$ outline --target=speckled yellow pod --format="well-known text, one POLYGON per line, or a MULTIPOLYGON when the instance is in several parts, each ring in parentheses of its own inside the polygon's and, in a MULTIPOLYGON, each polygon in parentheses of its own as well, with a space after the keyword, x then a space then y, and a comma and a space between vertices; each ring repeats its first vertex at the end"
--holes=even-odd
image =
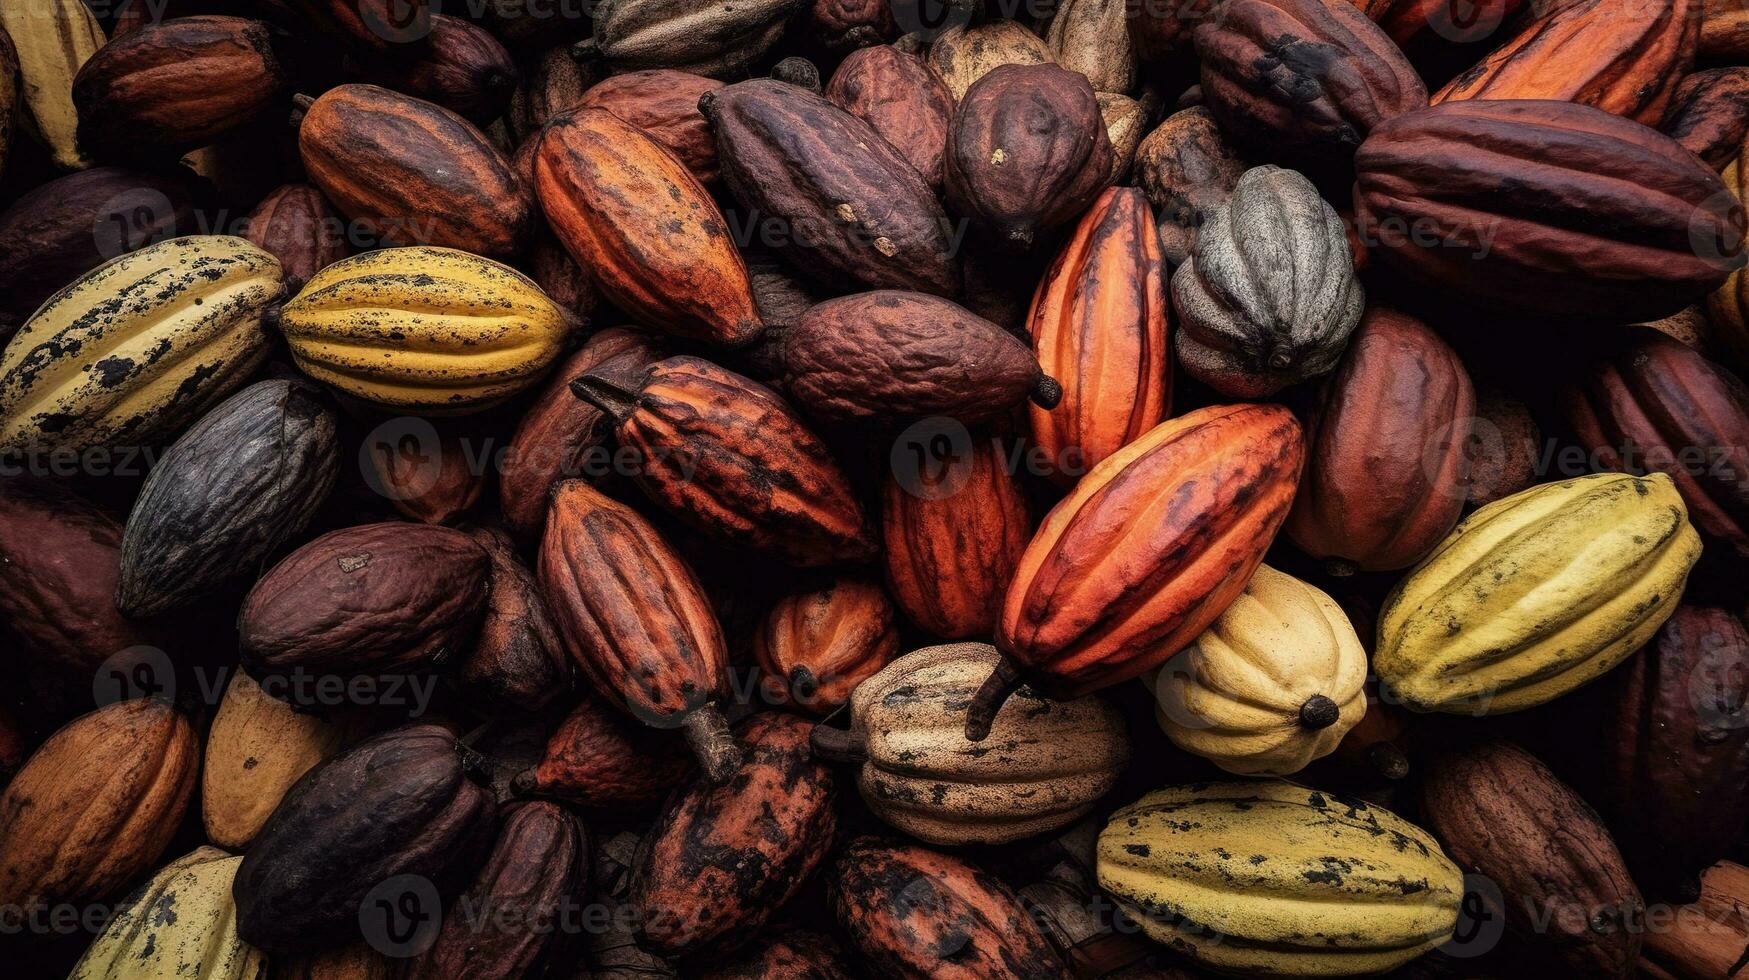
POLYGON ((260 980, 268 974, 264 953, 243 942, 237 933, 232 883, 242 858, 205 845, 162 868, 104 930, 73 969, 68 980, 260 980))
POLYGON ((284 293, 281 266, 273 256, 244 239, 226 236, 198 236, 168 240, 120 257, 80 277, 50 298, 11 339, 0 358, 0 450, 81 451, 101 446, 136 447, 153 445, 185 427, 248 379, 269 351, 269 335, 263 327, 263 315, 284 293))
POLYGON ((1346 732, 1366 715, 1367 653, 1346 614, 1332 598, 1308 583, 1262 564, 1237 600, 1188 648, 1151 676, 1159 725, 1178 747, 1211 760, 1228 772, 1246 775, 1287 775, 1334 751, 1346 732))
POLYGON ((1700 555, 1701 543, 1672 480, 1662 473, 1643 478, 1607 472, 1535 487, 1478 509, 1396 587, 1381 614, 1374 666, 1387 695, 1415 711, 1480 714, 1518 711, 1548 702, 1608 672, 1649 640, 1678 605, 1688 573, 1700 555))
POLYGON ((1463 874, 1430 834, 1387 811, 1356 800, 1336 797, 1277 779, 1196 784, 1158 790, 1113 813, 1097 842, 1098 884, 1155 940, 1214 969, 1246 976, 1332 976, 1377 973, 1392 969, 1445 942, 1453 932, 1464 893, 1463 874))
POLYGON ((387 409, 424 414, 463 414, 484 409, 536 383, 559 354, 574 320, 527 277, 502 264, 465 252, 445 248, 414 247, 375 251, 335 263, 318 272, 282 313, 280 324, 298 366, 310 376, 342 392, 387 409))

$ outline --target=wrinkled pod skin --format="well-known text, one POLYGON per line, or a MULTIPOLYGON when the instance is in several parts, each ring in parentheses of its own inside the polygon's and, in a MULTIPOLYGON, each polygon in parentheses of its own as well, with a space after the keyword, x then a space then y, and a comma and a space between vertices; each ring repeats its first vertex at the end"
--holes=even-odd
POLYGON ((932 188, 939 188, 944 178, 944 161, 955 100, 945 85, 920 58, 890 45, 878 45, 858 50, 845 58, 828 82, 823 93, 827 100, 867 122, 912 164, 932 188))
POLYGON ((290 294, 295 294, 302 285, 323 268, 349 256, 352 250, 341 228, 342 218, 320 191, 307 184, 287 184, 272 192, 259 203, 247 219, 242 235, 280 260, 290 294))
POLYGON ((458 666, 455 677, 468 693, 482 700, 481 709, 506 714, 520 712, 537 713, 570 691, 570 669, 542 592, 532 572, 523 563, 508 532, 496 527, 471 528, 468 533, 489 553, 491 565, 485 611, 474 647, 458 666))
POLYGON ((519 796, 549 797, 577 805, 589 811, 609 813, 646 810, 658 803, 692 771, 684 741, 677 733, 643 726, 595 694, 587 693, 551 734, 539 762, 513 777, 512 792, 519 796))
POLYGON ((681 356, 657 362, 644 370, 595 370, 572 382, 572 391, 613 418, 620 449, 635 452, 643 464, 634 480, 655 503, 705 534, 730 545, 748 547, 802 567, 872 559, 877 551, 873 533, 848 481, 821 440, 769 389, 699 358, 681 356))
POLYGON ((375 885, 399 874, 421 875, 447 896, 468 881, 492 840, 497 817, 492 793, 472 779, 481 759, 439 725, 415 724, 387 731, 358 744, 310 771, 294 785, 247 851, 233 884, 239 934, 251 944, 278 955, 337 946, 360 935, 360 907, 375 885))
POLYGON ((720 785, 698 779, 672 797, 640 847, 632 887, 633 900, 641 910, 640 943, 660 955, 675 957, 742 944, 801 887, 826 856, 837 829, 835 773, 825 761, 812 758, 807 742, 813 723, 783 712, 764 712, 738 727, 736 734, 746 747, 745 757, 731 781, 720 785))
POLYGON ((1287 515, 1304 462, 1303 432, 1290 411, 1279 405, 1240 404, 1205 408, 1163 423, 1092 469, 1046 517, 1021 559, 1006 596, 995 638, 1005 658, 967 711, 967 738, 981 742, 1005 698, 1023 682, 1054 700, 1071 699, 1140 675, 1175 655, 1206 629, 1242 591, 1287 515))
POLYGON ((571 480, 555 487, 545 534, 540 549, 537 573, 564 647, 599 692, 648 726, 683 729, 709 778, 719 783, 731 778, 742 757, 717 704, 729 694, 727 653, 721 628, 694 572, 645 518, 581 481, 571 480))

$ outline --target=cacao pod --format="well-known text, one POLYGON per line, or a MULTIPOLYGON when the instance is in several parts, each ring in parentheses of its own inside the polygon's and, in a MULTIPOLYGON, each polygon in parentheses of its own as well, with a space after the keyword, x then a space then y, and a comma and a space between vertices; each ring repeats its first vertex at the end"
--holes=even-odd
POLYGON ((1158 106, 1158 98, 1152 93, 1144 93, 1141 100, 1113 93, 1096 92, 1095 97, 1108 138, 1113 148, 1112 169, 1108 184, 1126 184, 1137 151, 1151 124, 1158 106))
MULTIPOLYGON (((534 63, 531 72, 513 97, 507 118, 513 135, 525 144, 537 137, 541 128, 554 118, 578 107, 588 90, 605 80, 594 67, 577 61, 566 48, 556 47, 545 50, 534 63)), ((499 0, 505 3, 522 3, 526 0, 499 0)))
POLYGON ((346 727, 315 715, 295 712, 285 702, 268 694, 254 679, 240 669, 232 672, 207 736, 201 780, 202 821, 209 841, 237 852, 247 848, 288 791, 302 775, 340 751, 347 737, 346 727))
POLYGON ((1127 25, 1130 9, 1125 0, 1058 0, 1046 37, 1056 63, 1066 69, 1081 73, 1097 92, 1127 93, 1134 87, 1137 74, 1136 56, 1132 48, 1127 25))
POLYGON ((1029 248, 1040 233, 1079 217, 1104 188, 1112 175, 1113 150, 1091 85, 1079 74, 1053 65, 1004 65, 990 71, 969 88, 956 109, 949 132, 944 171, 947 197, 957 210, 1012 244, 1029 248))
POLYGON ((123 534, 115 598, 116 608, 129 617, 148 617, 189 604, 236 581, 240 572, 260 566, 277 548, 302 532, 334 486, 339 468, 338 419, 317 390, 300 381, 270 380, 256 383, 221 403, 176 441, 149 474, 134 503, 123 534))
POLYGON ((1005 443, 996 437, 974 436, 966 446, 951 446, 946 456, 932 456, 930 429, 926 428, 915 436, 903 436, 894 458, 905 462, 890 469, 883 493, 881 526, 884 537, 887 580, 896 601, 911 621, 931 634, 950 640, 989 637, 999 618, 1004 596, 1034 527, 1024 491, 1013 471, 1005 443))
POLYGON ((1603 322, 1641 322, 1673 313, 1719 286, 1730 272, 1743 266, 1743 216, 1711 169, 1667 137, 1601 110, 1562 101, 1462 101, 1398 117, 1379 127, 1357 154, 1355 204, 1358 231, 1371 250, 1401 276, 1477 303, 1520 313, 1603 322))
POLYGON ((1749 902, 1749 869, 1730 861, 1721 861, 1705 873, 1698 903, 1677 908, 1668 928, 1646 930, 1639 967, 1643 975, 1657 980, 1710 980, 1735 974, 1743 949, 1749 945, 1749 916, 1744 915, 1749 902))
POLYGON ((1166 419, 1171 403, 1170 307, 1165 284, 1166 273, 1152 212, 1143 193, 1131 187, 1108 189, 1082 218, 1072 237, 1038 285, 1029 314, 1029 330, 1042 372, 1062 384, 1062 399, 1054 408, 1029 407, 1031 443, 1057 465, 1050 475, 1064 485, 1166 419))
POLYGON ((1334 369, 1365 308, 1365 292, 1354 272, 1352 254, 1341 219, 1301 174, 1266 164, 1246 171, 1228 200, 1214 212, 1198 234, 1190 256, 1173 274, 1172 293, 1181 324, 1176 337, 1177 352, 1186 372, 1230 398, 1259 398, 1334 369))
POLYGON ((1247 168, 1245 164, 1230 146, 1207 109, 1199 106, 1173 113, 1139 145, 1133 169, 1137 183, 1146 193, 1158 219, 1162 253, 1173 268, 1182 265, 1190 256, 1201 228, 1225 205, 1247 168))
POLYGON ((755 339, 761 329, 744 263, 734 246, 730 230, 708 193, 682 161, 631 124, 606 109, 586 108, 559 117, 545 128, 535 159, 535 178, 541 204, 556 236, 607 297, 641 323, 685 338, 736 347, 755 339))
POLYGON ((237 936, 231 886, 241 859, 212 846, 203 846, 161 868, 110 920, 73 969, 67 980, 264 980, 268 968, 262 953, 242 942, 237 936))
POLYGON ((172 239, 110 261, 61 289, 20 328, 0 355, 0 448, 82 451, 94 447, 147 447, 175 433, 242 384, 267 355, 269 339, 262 322, 269 306, 280 299, 284 288, 277 259, 243 239, 222 235, 172 239))
POLYGON ((1697 42, 1698 55, 1708 58, 1739 58, 1749 50, 1749 9, 1738 0, 1702 0, 1700 33, 1697 42))
POLYGON ((248 217, 242 236, 273 255, 280 261, 288 289, 294 293, 320 270, 347 257, 352 252, 339 215, 318 190, 307 184, 288 184, 267 195, 248 217))
POLYGON ((1386 33, 1345 0, 1234 0, 1195 27, 1193 37, 1200 61, 1202 96, 1224 132, 1241 145, 1307 170, 1345 172, 1357 146, 1388 119, 1428 106, 1426 86, 1386 33))
POLYGON ((1636 882, 1650 898, 1690 902, 1700 898, 1700 873, 1731 850, 1749 810, 1749 732, 1741 725, 1749 658, 1749 632, 1736 614, 1725 609, 1680 605, 1649 645, 1615 675, 1613 722, 1604 749, 1607 768, 1606 806, 1636 882))
POLYGON ((1261 564, 1243 592, 1186 651, 1163 666, 1152 685, 1156 698, 1156 717, 1163 731, 1181 748, 1213 761, 1224 770, 1241 775, 1289 775, 1335 750, 1342 737, 1366 715, 1367 654, 1348 617, 1332 598, 1309 584, 1261 564))
POLYGON ((1699 0, 1572 0, 1536 20, 1432 96, 1433 104, 1466 99, 1503 100, 1566 100, 1588 105, 1652 126, 1660 124, 1676 86, 1692 66, 1700 28, 1699 0))
POLYGON ((945 84, 956 103, 964 99, 972 85, 995 68, 1005 65, 1035 65, 1052 63, 1055 55, 1047 42, 1018 22, 1008 19, 990 18, 976 24, 955 24, 935 38, 927 53, 927 62, 930 68, 945 84))
POLYGON ((332 531, 297 549, 262 576, 246 596, 237 622, 244 666, 257 678, 303 673, 364 676, 422 672, 445 664, 468 651, 481 620, 491 561, 485 550, 464 532, 446 527, 387 521, 332 531))
POLYGON ((1614 474, 1599 474, 1535 487, 1476 510, 1428 557, 1397 584, 1381 613, 1373 668, 1398 702, 1415 711, 1507 713, 1545 703, 1605 674, 1649 640, 1675 608, 1690 568, 1699 557, 1700 542, 1672 479, 1662 473, 1643 478, 1614 474))
POLYGON ((1480 507, 1529 488, 1537 481, 1543 445, 1541 430, 1525 403, 1496 388, 1484 388, 1478 393, 1476 415, 1471 426, 1471 447, 1467 502, 1471 507, 1480 507))
POLYGON ((194 229, 201 195, 193 178, 141 173, 114 167, 96 167, 47 182, 20 197, 0 215, 0 338, 6 338, 60 288, 112 258, 194 229))
POLYGON ((883 0, 812 0, 808 13, 811 32, 829 52, 853 51, 879 45, 899 32, 891 5, 883 0))
POLYGON ((764 619, 753 641, 754 657, 765 675, 779 685, 774 702, 781 707, 794 707, 816 716, 824 716, 846 703, 855 687, 887 665, 897 653, 899 637, 893 606, 879 585, 857 578, 845 577, 828 582, 823 588, 782 597, 764 619))
POLYGON ((1644 904, 1607 829, 1590 806, 1537 759, 1514 744, 1487 742, 1442 757, 1429 769, 1422 787, 1423 813, 1460 867, 1487 877, 1497 887, 1504 909, 1483 898, 1487 913, 1504 917, 1508 931, 1535 941, 1535 954, 1561 968, 1594 977, 1631 977, 1643 938, 1637 925, 1645 913, 1644 904))
POLYGON ((533 536, 541 530, 546 517, 549 491, 560 479, 601 475, 611 423, 599 409, 573 395, 569 382, 617 357, 644 368, 662 357, 652 337, 621 328, 611 328, 592 335, 582 348, 550 375, 548 382, 521 419, 499 466, 500 508, 507 524, 518 533, 533 536), (598 450, 603 454, 599 460, 593 456, 598 450))
POLYGON ((922 174, 868 123, 805 89, 770 79, 755 79, 705 94, 698 104, 715 132, 723 176, 750 219, 758 221, 770 244, 803 271, 827 283, 849 289, 859 285, 953 295, 961 286, 956 254, 958 237, 922 174))
POLYGON ((883 975, 908 980, 1068 980, 1072 975, 1009 886, 965 860, 911 844, 861 837, 850 842, 838 855, 830 896, 838 923, 872 967, 883 975))
POLYGON ((264 0, 290 14, 300 25, 308 27, 349 47, 399 55, 410 49, 416 52, 425 44, 432 28, 433 8, 439 5, 431 0, 264 0))
POLYGON ((457 680, 469 691, 502 713, 525 712, 533 714, 543 710, 569 687, 569 669, 554 625, 537 581, 518 556, 508 535, 499 529, 471 529, 470 534, 486 551, 492 561, 484 615, 476 644, 457 669, 457 680))
POLYGON ((1093 696, 1055 704, 1022 687, 994 718, 992 750, 986 752, 964 738, 963 707, 1000 660, 995 648, 978 642, 926 647, 901 656, 855 689, 851 697, 849 730, 816 727, 811 740, 816 755, 859 765, 857 786, 866 804, 881 819, 915 837, 937 845, 1001 844, 1065 827, 1083 816, 1116 782, 1129 759, 1130 744, 1118 709, 1093 696))
POLYGON ((1684 77, 1673 93, 1670 104, 1659 127, 1661 131, 1717 169, 1722 169, 1739 155, 1749 128, 1749 67, 1726 67, 1695 72, 1684 77))
POLYGON ((79 170, 91 164, 82 153, 77 140, 78 117, 73 98, 73 82, 80 69, 107 42, 98 20, 81 0, 34 0, 28 3, 10 3, 0 10, 0 28, 10 37, 18 58, 23 103, 34 130, 49 149, 54 165, 65 170, 79 170))
POLYGON ((364 73, 386 87, 400 91, 452 111, 484 127, 503 115, 519 82, 519 72, 511 55, 490 31, 464 19, 433 12, 429 18, 429 29, 421 49, 413 57, 389 59, 371 58, 366 61, 374 70, 364 73))
POLYGON ((81 148, 97 157, 130 160, 143 155, 179 153, 212 144, 242 128, 284 97, 289 83, 272 48, 270 27, 264 22, 229 16, 190 16, 155 22, 103 46, 80 70, 71 88, 79 119, 77 135, 81 148))
POLYGON ((1594 463, 1604 469, 1634 473, 1656 472, 1669 474, 1700 531, 1749 557, 1749 392, 1735 376, 1676 340, 1650 333, 1622 352, 1597 362, 1582 381, 1563 392, 1564 412, 1583 446, 1591 450, 1594 463))
POLYGON ((178 827, 198 777, 199 741, 190 722, 165 701, 146 698, 114 702, 65 725, 37 749, 0 795, 0 903, 24 909, 35 903, 81 905, 119 898, 124 889, 153 866, 178 827))
POLYGON ((724 86, 720 81, 670 69, 655 69, 614 75, 590 87, 576 102, 575 107, 604 109, 638 129, 685 164, 700 183, 709 184, 718 178, 718 155, 714 136, 699 107, 701 97, 724 86))
POLYGON ((569 480, 556 486, 539 557, 538 576, 564 647, 599 692, 645 724, 660 728, 683 728, 710 779, 721 782, 731 778, 741 757, 717 705, 729 691, 727 654, 720 626, 692 569, 644 518, 581 481, 569 480))
POLYGON ((405 980, 451 980, 462 976, 476 980, 517 980, 553 969, 575 924, 567 919, 583 906, 590 875, 589 836, 582 824, 565 809, 547 801, 515 804, 503 816, 496 841, 474 881, 447 916, 431 947, 407 964, 405 980))
POLYGON ((640 69, 671 68, 716 78, 743 76, 782 35, 790 19, 800 8, 804 0, 754 0, 726 5, 715 0, 601 0, 593 8, 593 37, 577 45, 575 52, 586 57, 600 55, 618 72, 640 69))
POLYGON ((373 231, 385 246, 425 246, 453 248, 497 259, 515 259, 524 249, 532 229, 533 201, 504 156, 481 131, 455 113, 422 100, 373 85, 345 84, 328 90, 307 107, 299 128, 299 153, 310 180, 341 213, 373 231))
POLYGON ((1386 972, 1445 942, 1453 934, 1464 893, 1463 874, 1429 834, 1389 811, 1273 779, 1248 782, 1201 783, 1158 790, 1115 812, 1098 838, 1098 883, 1150 938, 1223 973, 1258 976, 1342 975, 1386 972))
POLYGON ((1047 516, 1026 549, 1006 596, 996 636, 1007 661, 980 693, 968 716, 968 734, 980 741, 991 709, 999 705, 1003 689, 1022 679, 1052 699, 1074 698, 1139 675, 1176 654, 1203 632, 1243 590, 1286 516, 1302 466, 1304 450, 1300 427, 1288 410, 1275 404, 1208 407, 1165 422, 1093 468, 1047 516), (1110 537, 1114 528, 1135 529, 1119 538, 1110 537))
POLYGON ((391 425, 372 430, 359 449, 368 466, 364 476, 371 488, 387 499, 395 511, 415 521, 432 524, 453 524, 477 504, 482 493, 485 475, 469 444, 454 430, 406 428, 391 425))
POLYGON ((876 548, 871 528, 848 482, 823 443, 773 392, 741 376, 694 357, 672 357, 635 372, 618 363, 595 369, 573 382, 572 390, 612 418, 620 448, 632 452, 641 464, 634 480, 654 502, 709 536, 733 546, 748 547, 802 567, 872 559, 876 548))
POLYGON ((548 796, 597 812, 637 811, 654 805, 684 780, 690 770, 683 741, 673 733, 637 725, 592 694, 585 694, 581 701, 559 725, 546 743, 544 755, 537 765, 516 775, 511 789, 518 794, 548 796))
POLYGON ((831 767, 811 757, 808 742, 811 722, 778 711, 755 715, 736 731, 747 752, 729 784, 696 779, 671 798, 639 849, 632 887, 632 903, 640 909, 640 944, 660 955, 677 956, 744 943, 777 909, 794 896, 829 851, 837 826, 835 778, 831 767))
POLYGON ((270 954, 305 953, 337 946, 359 937, 361 904, 377 884, 401 875, 420 875, 444 898, 467 882, 492 841, 497 819, 491 793, 471 779, 479 758, 437 725, 408 725, 368 738, 310 771, 292 787, 245 854, 233 884, 240 937, 270 954))
POLYGON ((861 48, 846 57, 831 77, 822 94, 830 102, 866 122, 921 174, 931 188, 941 187, 948 134, 955 103, 945 84, 921 59, 890 44, 861 48))
POLYGON ((1554 3, 1535 4, 1530 0, 1349 0, 1383 29, 1429 82, 1440 82, 1475 64, 1499 43, 1502 31, 1515 28, 1517 15, 1529 7, 1529 16, 1542 17, 1571 1, 1558 0, 1554 3))
POLYGON ((1025 344, 1008 331, 950 301, 924 293, 882 290, 835 298, 810 308, 793 327, 772 331, 770 359, 782 366, 781 388, 814 418, 830 422, 877 422, 901 424, 919 419, 949 417, 970 425, 1004 415, 1029 397, 1044 406, 1056 406, 1060 390, 1056 381, 1044 374, 1025 344))
MULTIPOLYGON (((1749 365, 1749 279, 1742 268, 1730 269, 1728 277, 1706 298, 1706 313, 1719 347, 1733 366, 1741 369, 1749 365)), ((1749 169, 1744 166, 1744 150, 1749 148, 1749 138, 1734 148, 1732 157, 1722 170, 1721 178, 1734 200, 1740 204, 1749 194, 1749 169)))
POLYGON ((298 367, 310 376, 346 394, 384 408, 415 413, 460 414, 481 411, 538 382, 559 353, 575 324, 575 317, 548 298, 530 279, 505 265, 455 249, 419 247, 373 251, 334 263, 315 275, 283 310, 278 321, 298 367))
POLYGON ((1308 464, 1284 530, 1294 544, 1338 574, 1409 568, 1447 538, 1463 510, 1467 497, 1469 425, 1477 410, 1474 389, 1459 357, 1435 332, 1411 316, 1376 305, 1367 312, 1336 374, 1326 383, 1317 408, 1308 420, 1308 464))

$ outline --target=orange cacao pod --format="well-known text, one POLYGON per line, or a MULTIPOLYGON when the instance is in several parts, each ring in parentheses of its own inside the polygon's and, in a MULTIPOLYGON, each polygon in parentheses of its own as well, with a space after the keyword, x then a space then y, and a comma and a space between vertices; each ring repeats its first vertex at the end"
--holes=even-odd
POLYGON ((892 605, 879 585, 857 578, 839 578, 818 589, 782 597, 766 617, 754 638, 754 655, 764 673, 782 685, 775 699, 779 705, 796 707, 821 717, 847 702, 853 687, 885 666, 897 652, 899 641, 892 605))
POLYGON ((876 553, 873 533, 849 482, 822 442, 777 395, 753 381, 698 358, 682 356, 660 361, 643 370, 630 371, 617 364, 596 369, 573 382, 573 392, 600 408, 614 420, 619 447, 633 451, 642 464, 634 479, 652 500, 706 534, 734 546, 748 547, 800 566, 818 566, 840 561, 867 561, 876 553))
POLYGON ((518 795, 553 797, 589 810, 607 813, 648 808, 659 802, 693 770, 683 741, 677 733, 640 726, 593 694, 587 693, 548 738, 541 760, 512 779, 512 791, 518 795))
POLYGON ((684 163, 634 125, 603 108, 584 108, 554 119, 541 136, 533 167, 539 199, 554 233, 610 300, 645 325, 691 339, 734 347, 752 341, 762 329, 745 266, 718 207, 684 163))
POLYGON ((1066 484, 1164 420, 1170 410, 1170 302, 1166 292, 1166 272, 1153 214, 1145 194, 1134 187, 1108 189, 1085 216, 1036 289, 1029 317, 1033 346, 1043 372, 1063 386, 1061 400, 1054 408, 1029 407, 1032 443, 1053 465, 1050 476, 1066 484))
POLYGON ((709 777, 718 781, 731 778, 740 756, 717 704, 729 691, 727 652, 720 626, 694 572, 652 525, 630 508, 607 497, 583 481, 570 480, 556 487, 538 560, 538 576, 565 648, 596 689, 648 726, 684 729, 709 777))

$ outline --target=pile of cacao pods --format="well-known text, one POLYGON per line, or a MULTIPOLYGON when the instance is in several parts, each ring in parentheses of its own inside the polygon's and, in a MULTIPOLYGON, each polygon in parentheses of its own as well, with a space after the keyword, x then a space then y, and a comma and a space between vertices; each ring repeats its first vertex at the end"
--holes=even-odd
POLYGON ((0 871, 0 947, 7 976, 98 978, 1184 978, 1205 976, 1738 977, 1749 948, 1749 391, 1743 195, 1749 192, 1749 0, 0 0, 0 871))

